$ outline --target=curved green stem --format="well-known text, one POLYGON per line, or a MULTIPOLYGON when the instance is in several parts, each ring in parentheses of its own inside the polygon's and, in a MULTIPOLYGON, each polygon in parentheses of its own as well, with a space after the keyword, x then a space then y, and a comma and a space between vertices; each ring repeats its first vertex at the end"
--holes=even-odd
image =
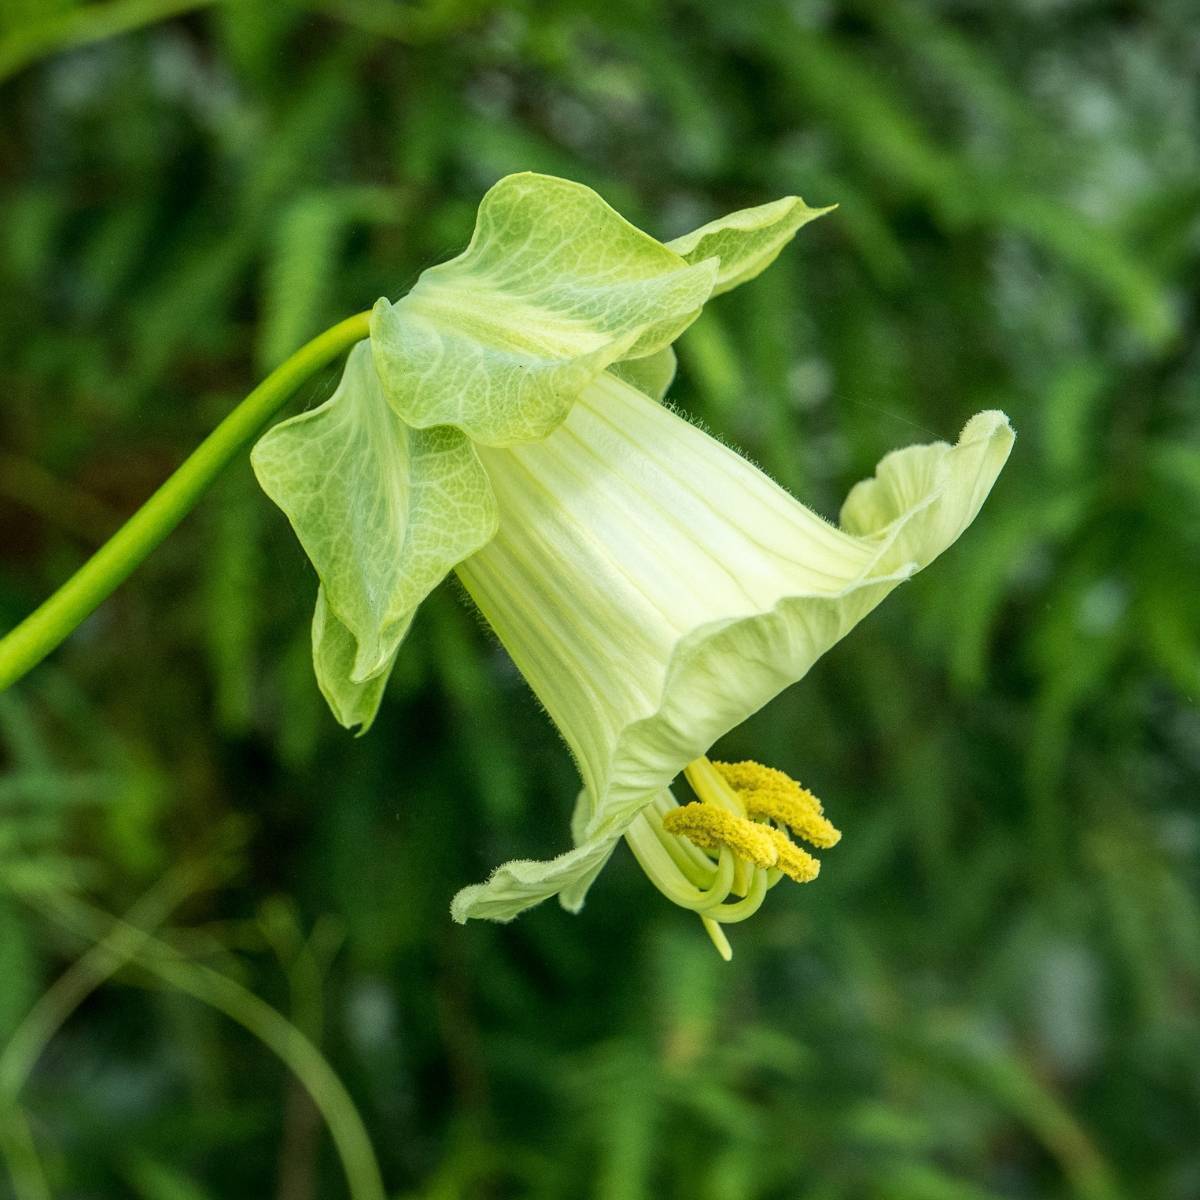
POLYGON ((18 680, 63 641, 121 583, 178 524, 225 467, 255 437, 302 383, 356 342, 369 335, 369 311, 340 322, 305 345, 260 383, 215 429, 112 538, 39 608, 0 640, 0 692, 18 680))

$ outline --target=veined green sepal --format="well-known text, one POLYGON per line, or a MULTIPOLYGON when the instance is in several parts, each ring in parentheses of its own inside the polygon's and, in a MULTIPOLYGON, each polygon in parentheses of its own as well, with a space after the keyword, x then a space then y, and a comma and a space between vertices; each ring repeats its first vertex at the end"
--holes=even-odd
POLYGON ((343 725, 370 725, 386 678, 419 603, 458 561, 480 548, 496 531, 497 513, 490 485, 469 438, 454 428, 409 429, 385 401, 366 340, 352 349, 340 384, 326 404, 275 426, 255 446, 251 458, 261 486, 287 515, 316 570, 322 588, 314 621, 314 661, 321 689, 343 725))
POLYGON ((528 173, 503 178, 483 197, 471 243, 459 257, 424 272, 411 292, 393 305, 380 300, 372 315, 372 339, 376 360, 391 405, 413 427, 454 424, 480 443, 501 446, 541 439, 562 421, 582 389, 612 362, 651 355, 669 345, 696 316, 713 290, 719 265, 715 258, 693 264, 626 221, 589 188, 567 180, 528 173))
POLYGON ((720 264, 713 295, 719 295, 755 277, 773 262, 800 228, 811 221, 833 210, 836 206, 811 208, 801 198, 792 196, 726 215, 666 244, 689 262, 703 262, 715 256, 720 264))
POLYGON ((753 277, 770 264, 800 227, 824 212, 794 197, 730 214, 665 244, 632 226, 589 187, 530 172, 502 178, 481 201, 473 238, 461 256, 426 270, 410 293, 395 303, 380 299, 372 314, 372 345, 385 390, 395 412, 410 426, 454 425, 485 445, 506 446, 543 439, 563 421, 583 390, 607 367, 660 399, 674 374, 672 343, 696 317, 707 299, 753 277))

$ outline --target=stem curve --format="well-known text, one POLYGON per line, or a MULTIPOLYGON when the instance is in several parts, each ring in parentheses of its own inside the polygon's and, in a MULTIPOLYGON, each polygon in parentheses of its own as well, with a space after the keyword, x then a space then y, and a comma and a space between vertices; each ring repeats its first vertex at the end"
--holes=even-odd
POLYGON ((0 693, 16 682, 66 639, 73 630, 105 600, 187 515, 207 488, 307 379, 369 333, 369 312, 362 312, 333 326, 303 346, 258 384, 107 542, 45 602, 0 640, 0 693))

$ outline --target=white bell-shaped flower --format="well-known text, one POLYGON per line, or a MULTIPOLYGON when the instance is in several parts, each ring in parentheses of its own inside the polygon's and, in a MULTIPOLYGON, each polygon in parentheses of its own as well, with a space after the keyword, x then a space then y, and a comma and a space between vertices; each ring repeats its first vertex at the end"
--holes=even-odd
POLYGON ((957 444, 913 446, 886 456, 874 477, 851 490, 837 528, 801 504, 746 459, 623 381, 606 374, 587 388, 562 425, 540 442, 479 452, 498 504, 498 533, 457 568, 459 577, 562 733, 578 764, 584 786, 575 820, 576 848, 548 863, 518 862, 501 867, 487 883, 463 890, 454 902, 454 916, 506 918, 555 893, 574 906, 616 842, 690 764, 703 759, 713 743, 793 682, 890 592, 949 546, 974 518, 1007 457, 1014 437, 1003 413, 984 412, 970 420, 957 444))
POLYGON ((419 602, 454 568, 561 731, 584 782, 572 827, 575 846, 550 862, 511 862, 454 898, 454 917, 506 919, 556 893, 573 909, 622 836, 662 893, 699 913, 720 950, 729 953, 722 926, 748 917, 780 878, 811 881, 819 865, 791 836, 825 849, 839 838, 813 795, 782 773, 754 763, 714 764, 705 757, 713 742, 795 680, 896 586, 950 545, 973 519, 1009 453, 1013 435, 1002 413, 981 413, 968 423, 957 445, 916 446, 890 455, 848 497, 837 528, 798 503, 757 468, 659 403, 675 372, 672 344, 711 296, 746 281, 768 266, 800 227, 823 213, 794 197, 728 215, 665 245, 630 225, 589 189, 570 182, 526 173, 505 178, 483 197, 472 242, 458 258, 427 271, 406 297, 374 307, 370 338, 352 351, 340 386, 326 404, 271 429, 252 454, 259 481, 288 515, 320 578, 312 640, 318 682, 339 722, 366 732, 419 602), (697 799, 679 807, 669 788, 682 771, 697 799))

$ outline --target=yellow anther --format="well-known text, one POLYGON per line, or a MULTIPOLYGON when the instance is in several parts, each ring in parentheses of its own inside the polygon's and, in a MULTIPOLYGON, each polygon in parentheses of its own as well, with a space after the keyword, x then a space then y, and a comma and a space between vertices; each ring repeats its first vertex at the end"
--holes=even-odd
POLYGON ((832 847, 840 840, 841 834, 824 815, 820 801, 809 791, 782 771, 749 760, 736 763, 713 762, 713 766, 738 795, 750 817, 774 820, 789 827, 794 834, 820 848, 832 847))
POLYGON ((795 882, 802 883, 809 882, 815 879, 819 873, 820 863, 816 858, 800 847, 796 845, 781 831, 777 829, 769 830, 774 838, 778 855, 776 867, 795 882))
POLYGON ((759 867, 777 868, 796 882, 809 882, 817 877, 820 867, 818 860, 794 843, 780 830, 733 814, 715 805, 703 802, 694 802, 666 812, 662 819, 663 828, 669 833, 686 837, 704 849, 717 849, 723 845, 728 846, 738 857, 759 867))
POLYGON ((664 829, 673 834, 686 837, 703 849, 716 849, 726 844, 739 858, 765 868, 775 867, 779 862, 779 849, 774 837, 779 831, 735 815, 716 805, 703 802, 693 802, 671 810, 663 815, 662 822, 664 829))

